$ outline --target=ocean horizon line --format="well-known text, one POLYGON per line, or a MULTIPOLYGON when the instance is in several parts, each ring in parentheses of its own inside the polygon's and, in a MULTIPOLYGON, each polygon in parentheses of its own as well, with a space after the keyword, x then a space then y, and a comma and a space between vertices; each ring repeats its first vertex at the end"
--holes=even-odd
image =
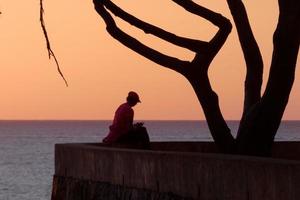
MULTIPOLYGON (((91 121, 89 122, 96 121, 101 121, 103 122, 108 121, 112 121, 112 119, 0 119, 0 122, 10 122, 8 121, 15 122, 22 121, 24 122, 29 121, 31 122, 38 121, 60 121, 70 122, 75 121, 73 122, 79 121, 83 121, 81 122, 87 121, 91 121)), ((203 122, 207 121, 204 119, 137 119, 133 121, 136 122, 147 122, 145 121, 152 122, 150 121, 159 122, 174 122, 178 121, 185 122, 192 122, 196 121, 203 122)), ((284 122, 300 122, 300 119, 285 119, 281 121, 284 122)), ((236 122, 241 121, 238 119, 231 119, 227 120, 224 121, 228 122, 236 122)))

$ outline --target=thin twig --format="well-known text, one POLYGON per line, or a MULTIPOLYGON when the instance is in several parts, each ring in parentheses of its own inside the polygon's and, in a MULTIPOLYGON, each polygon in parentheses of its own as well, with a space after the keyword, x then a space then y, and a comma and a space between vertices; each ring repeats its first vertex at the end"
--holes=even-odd
POLYGON ((43 0, 40 0, 40 21, 41 25, 44 35, 46 42, 47 49, 48 53, 49 59, 51 59, 51 55, 53 57, 57 66, 57 71, 58 71, 60 75, 63 79, 67 87, 68 87, 68 83, 63 74, 60 68, 60 66, 56 57, 54 53, 51 48, 50 43, 47 32, 45 25, 43 16, 44 14, 43 4, 43 0))

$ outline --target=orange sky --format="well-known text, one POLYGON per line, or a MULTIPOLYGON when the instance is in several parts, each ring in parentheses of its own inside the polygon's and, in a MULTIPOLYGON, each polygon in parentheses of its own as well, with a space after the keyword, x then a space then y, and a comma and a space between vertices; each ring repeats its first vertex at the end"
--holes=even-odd
MULTIPOLYGON (((125 100, 128 90, 136 90, 141 96, 142 104, 135 107, 136 119, 203 119, 203 112, 190 85, 182 76, 177 73, 161 67, 126 48, 109 36, 105 29, 104 23, 94 10, 92 1, 72 0, 45 0, 45 20, 52 45, 70 86, 67 88, 57 72, 54 60, 48 60, 44 38, 39 23, 39 1, 33 0, 22 1, 0 0, 0 9, 3 13, 0 17, 0 50, 1 82, 0 119, 111 119, 116 107, 125 100)), ((213 87, 219 96, 222 110, 226 119, 239 119, 241 114, 243 99, 243 84, 245 73, 245 64, 234 28, 225 45, 215 59, 210 68, 210 76, 213 87)), ((217 29, 208 22, 196 16, 187 13, 169 0, 147 0, 142 1, 128 0, 114 0, 126 10, 147 21, 180 35, 209 41, 217 29)), ((265 64, 265 77, 267 77, 272 50, 272 34, 276 25, 278 12, 276 1, 264 1, 260 2, 256 1, 245 1, 253 29, 263 55, 265 64)), ((188 59, 194 57, 191 52, 163 42, 131 27, 125 23, 118 20, 122 28, 152 47, 173 56, 188 59)), ((300 119, 300 94, 299 90, 300 82, 298 69, 293 90, 284 118, 289 119, 300 119)), ((213 0, 196 0, 201 4, 228 17, 232 20, 225 1, 213 0)))

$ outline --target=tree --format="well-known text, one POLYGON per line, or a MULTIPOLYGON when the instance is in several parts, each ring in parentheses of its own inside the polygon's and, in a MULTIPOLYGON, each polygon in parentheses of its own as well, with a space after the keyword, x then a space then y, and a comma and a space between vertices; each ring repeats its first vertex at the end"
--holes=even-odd
POLYGON ((203 109, 211 134, 219 150, 224 153, 233 153, 246 155, 267 156, 271 156, 271 150, 274 139, 288 101, 294 79, 295 71, 300 39, 300 2, 297 0, 278 0, 279 6, 279 17, 277 27, 274 33, 273 40, 273 53, 269 76, 266 89, 261 96, 261 90, 263 70, 263 60, 258 45, 252 32, 247 13, 242 0, 226 0, 233 17, 244 56, 247 71, 244 89, 244 104, 243 113, 236 138, 233 137, 221 112, 217 95, 212 89, 208 75, 208 70, 212 61, 224 44, 232 28, 231 22, 225 17, 199 5, 190 0, 171 0, 189 12, 207 20, 219 28, 219 30, 209 42, 181 37, 155 26, 145 22, 133 16, 126 12, 109 0, 94 0, 95 8, 98 14, 102 17, 106 24, 106 29, 111 36, 132 50, 156 63, 173 70, 183 75, 191 84, 203 109), (113 17, 111 13, 138 28, 163 40, 195 52, 195 56, 192 61, 184 61, 161 53, 143 44, 117 27, 113 17))

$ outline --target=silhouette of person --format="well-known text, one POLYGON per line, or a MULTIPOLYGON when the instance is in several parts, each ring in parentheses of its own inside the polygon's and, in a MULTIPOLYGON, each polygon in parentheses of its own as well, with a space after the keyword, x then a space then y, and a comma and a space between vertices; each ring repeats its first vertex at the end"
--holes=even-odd
POLYGON ((133 123, 134 114, 134 110, 132 109, 136 104, 141 102, 139 97, 137 93, 131 90, 128 94, 126 103, 121 104, 116 111, 114 117, 112 125, 109 126, 109 134, 103 139, 103 143, 110 144, 118 142, 122 137, 128 133, 134 128, 133 123))

